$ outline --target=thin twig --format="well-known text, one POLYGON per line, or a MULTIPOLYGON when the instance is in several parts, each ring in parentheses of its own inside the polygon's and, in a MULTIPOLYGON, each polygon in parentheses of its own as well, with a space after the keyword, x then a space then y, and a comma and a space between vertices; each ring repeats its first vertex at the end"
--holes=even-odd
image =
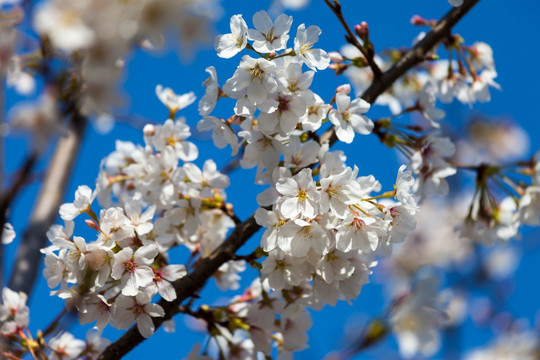
POLYGON ((344 18, 339 1, 334 1, 334 5, 328 0, 324 0, 327 5, 334 13, 340 22, 347 33, 346 40, 360 51, 366 60, 368 64, 372 70, 374 75, 374 79, 377 80, 382 76, 382 72, 378 65, 375 62, 373 54, 369 53, 365 48, 360 42, 349 26, 344 18))

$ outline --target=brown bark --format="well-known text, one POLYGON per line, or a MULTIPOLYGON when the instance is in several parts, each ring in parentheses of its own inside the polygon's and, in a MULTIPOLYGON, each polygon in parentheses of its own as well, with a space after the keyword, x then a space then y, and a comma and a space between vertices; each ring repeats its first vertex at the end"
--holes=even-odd
POLYGON ((22 291, 30 296, 36 280, 41 263, 42 255, 39 250, 47 245, 46 233, 51 225, 56 221, 58 210, 63 200, 80 147, 86 127, 87 119, 78 113, 74 113, 71 118, 65 134, 58 139, 54 153, 49 165, 39 193, 39 198, 33 209, 29 223, 23 235, 8 285, 13 291, 22 291))

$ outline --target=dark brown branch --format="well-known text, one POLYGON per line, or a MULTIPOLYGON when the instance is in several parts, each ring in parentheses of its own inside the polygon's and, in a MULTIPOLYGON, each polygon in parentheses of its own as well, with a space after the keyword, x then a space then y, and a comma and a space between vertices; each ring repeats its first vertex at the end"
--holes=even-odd
POLYGON ((30 295, 35 283, 41 262, 41 254, 39 250, 46 246, 46 232, 56 219, 59 207, 64 197, 76 158, 82 142, 82 138, 86 128, 87 119, 75 111, 70 118, 66 134, 58 139, 54 154, 49 164, 47 172, 39 194, 38 200, 34 207, 29 224, 23 235, 8 285, 13 291, 22 291, 30 295))
MULTIPOLYGON (((153 318, 156 329, 165 321, 169 319, 180 311, 179 305, 185 300, 198 292, 205 284, 210 277, 218 270, 220 266, 233 258, 237 250, 253 235, 259 230, 260 226, 256 223, 253 214, 249 219, 238 225, 222 245, 218 248, 208 257, 201 260, 196 266, 193 272, 181 279, 175 283, 175 289, 177 293, 177 298, 172 302, 168 302, 162 299, 158 303, 165 311, 166 315, 162 318, 153 318)), ((119 359, 125 355, 141 342, 145 340, 140 334, 136 326, 130 329, 114 343, 109 346, 100 356, 98 360, 113 359, 119 359)))
MULTIPOLYGON (((8 213, 12 203, 17 195, 24 185, 28 182, 38 158, 37 152, 34 152, 28 156, 21 168, 18 172, 16 178, 11 185, 0 194, 0 239, 3 234, 4 225, 8 218, 8 213)), ((4 275, 3 270, 3 246, 0 242, 0 287, 3 286, 3 279, 4 275)))
POLYGON ((15 197, 30 177, 33 168, 38 158, 37 153, 34 152, 28 156, 25 162, 20 170, 18 171, 17 176, 9 188, 8 188, 1 194, 0 199, 0 224, 3 225, 6 219, 6 214, 9 208, 15 197))
MULTIPOLYGON (((256 222, 253 214, 252 216, 237 226, 220 247, 216 249, 210 257, 201 260, 196 266, 193 272, 180 280, 175 285, 178 298, 171 303, 161 299, 158 303, 165 311, 166 315, 162 318, 153 318, 156 329, 164 322, 179 312, 179 305, 186 299, 197 293, 222 264, 234 258, 235 252, 253 235, 259 230, 260 226, 256 222)), ((430 51, 443 39, 449 34, 450 30, 479 0, 466 0, 461 7, 454 8, 446 14, 426 36, 423 40, 407 53, 390 69, 382 74, 380 80, 375 82, 366 90, 362 96, 366 101, 373 103, 375 99, 390 87, 392 83, 414 66, 424 60, 425 55, 430 51)), ((135 325, 117 340, 117 341, 108 346, 98 359, 103 360, 120 359, 145 339, 140 334, 135 325)), ((323 134, 320 141, 329 141, 331 145, 337 140, 333 129, 323 134)))

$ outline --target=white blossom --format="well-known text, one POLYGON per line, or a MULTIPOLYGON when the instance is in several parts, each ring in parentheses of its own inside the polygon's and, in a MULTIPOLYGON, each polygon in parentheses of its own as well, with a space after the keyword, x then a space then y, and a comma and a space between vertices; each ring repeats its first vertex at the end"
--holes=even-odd
POLYGON ((255 30, 251 29, 248 30, 248 39, 253 41, 253 48, 258 51, 264 53, 268 53, 273 51, 285 49, 289 37, 288 33, 292 22, 292 17, 280 13, 273 24, 266 11, 262 10, 257 12, 253 16, 253 23, 255 27, 255 30))
POLYGON ((115 301, 114 308, 114 326, 120 329, 125 329, 132 325, 134 321, 136 321, 138 330, 143 337, 147 338, 153 335, 155 328, 151 317, 163 317, 165 313, 162 307, 157 304, 150 303, 150 297, 143 293, 139 293, 133 297, 121 296, 115 301))
POLYGON ((540 224, 540 186, 530 186, 526 188, 524 195, 521 198, 519 204, 519 217, 520 221, 524 224, 532 225, 536 225, 540 224))
POLYGON ((440 120, 446 115, 444 111, 435 107, 437 96, 436 98, 437 87, 431 82, 427 82, 424 86, 422 90, 419 95, 418 102, 423 115, 427 119, 431 126, 438 128, 440 125, 436 121, 440 120))
POLYGON ((220 119, 213 116, 205 116, 197 125, 197 129, 200 131, 208 131, 212 130, 212 138, 215 146, 221 149, 225 148, 228 145, 230 145, 232 150, 231 156, 237 155, 239 150, 239 145, 238 138, 230 126, 220 119))
POLYGON ((230 20, 230 25, 231 33, 223 35, 216 36, 214 46, 220 57, 225 58, 230 58, 234 56, 245 48, 247 44, 247 35, 248 27, 241 15, 233 15, 230 20))
POLYGON ((283 178, 278 181, 276 185, 276 189, 282 196, 278 201, 278 205, 282 214, 287 218, 292 219, 299 215, 310 218, 314 218, 318 213, 318 200, 320 199, 320 195, 317 191, 312 176, 312 172, 310 168, 304 169, 292 178, 283 178))
POLYGON ((155 275, 152 270, 148 265, 152 264, 154 259, 157 254, 157 247, 150 245, 139 248, 134 253, 132 248, 125 248, 116 254, 114 256, 114 264, 112 270, 112 276, 113 278, 121 281, 122 294, 126 296, 136 296, 139 292, 139 287, 145 288, 151 284, 155 275))
POLYGON ((49 340, 48 346, 53 350, 48 359, 55 360, 76 359, 80 353, 84 350, 85 346, 85 342, 79 339, 76 339, 71 333, 65 332, 49 340))
POLYGON ((318 26, 312 25, 306 29, 305 24, 301 24, 297 30, 297 34, 294 41, 294 49, 298 58, 299 57, 311 70, 323 70, 327 68, 330 62, 330 59, 327 53, 321 49, 313 49, 314 44, 319 40, 319 36, 322 32, 318 26))
POLYGON ((19 330, 25 329, 29 323, 29 309, 26 304, 27 300, 27 295, 22 292, 16 292, 6 287, 2 291, 2 303, 0 306, 0 322, 1 324, 0 333, 4 335, 9 335, 14 334, 19 330))
POLYGON ((1 243, 4 245, 10 244, 14 239, 16 236, 16 234, 12 225, 11 224, 6 222, 3 226, 2 232, 1 243))
POLYGON ((277 89, 277 82, 273 76, 276 69, 276 64, 263 58, 255 59, 248 55, 244 55, 238 68, 232 77, 226 81, 225 92, 229 89, 234 92, 240 92, 245 90, 247 93, 247 98, 251 104, 256 105, 262 104, 267 98, 271 94, 277 89))
POLYGON ((198 107, 199 114, 202 116, 207 116, 212 112, 216 105, 217 101, 219 97, 219 91, 220 91, 215 67, 209 65, 205 71, 211 76, 202 84, 206 87, 205 94, 199 102, 198 107))
POLYGON ((350 143, 354 140, 355 132, 365 135, 370 134, 374 125, 370 119, 363 115, 365 113, 369 110, 371 104, 360 98, 351 101, 348 95, 341 93, 337 93, 336 98, 337 110, 335 109, 330 110, 328 117, 331 122, 336 126, 336 134, 339 139, 340 140, 346 143, 350 143))
POLYGON ((78 187, 75 193, 75 199, 73 203, 66 203, 61 205, 59 213, 63 220, 72 220, 80 214, 86 211, 90 210, 90 206, 95 198, 96 196, 96 192, 91 190, 88 186, 84 185, 78 187))
POLYGON ((192 104, 196 99, 196 98, 193 92, 191 92, 181 95, 177 95, 173 90, 169 88, 165 88, 161 85, 156 85, 156 94, 160 101, 168 108, 171 113, 175 113, 180 110, 192 104))
POLYGON ((94 43, 96 37, 94 31, 85 24, 82 11, 85 7, 75 4, 59 1, 52 1, 43 4, 39 9, 34 19, 34 26, 39 33, 49 36, 54 45, 63 50, 70 51, 87 48, 94 43))

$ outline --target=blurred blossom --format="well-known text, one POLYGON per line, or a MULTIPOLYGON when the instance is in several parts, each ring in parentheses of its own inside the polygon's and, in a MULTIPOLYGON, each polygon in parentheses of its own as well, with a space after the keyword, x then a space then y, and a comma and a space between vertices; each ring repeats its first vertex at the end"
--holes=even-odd
POLYGON ((531 331, 511 331, 501 335, 493 342, 483 348, 477 349, 471 352, 466 356, 465 360, 533 360, 538 358, 538 351, 540 344, 538 334, 531 331))
POLYGON ((114 127, 115 121, 114 122, 114 117, 109 114, 104 113, 98 116, 97 116, 93 124, 97 132, 101 134, 106 134, 110 132, 114 127))
POLYGON ((3 229, 1 239, 1 243, 5 245, 9 244, 13 241, 16 236, 16 234, 14 230, 12 225, 10 223, 6 223, 3 225, 3 229))
POLYGON ((55 46, 64 51, 70 51, 87 48, 94 42, 95 38, 94 31, 86 25, 83 18, 85 10, 88 8, 88 1, 74 1, 56 0, 42 3, 34 19, 34 26, 38 32, 48 36, 55 46))
MULTIPOLYGON (((221 11, 218 1, 212 0, 188 0, 184 1, 166 0, 151 0, 139 2, 121 1, 89 1, 52 0, 40 3, 34 21, 34 26, 37 32, 49 39, 53 47, 65 52, 79 51, 77 61, 73 64, 82 90, 81 109, 84 114, 107 114, 111 108, 123 105, 122 97, 118 93, 117 83, 122 73, 124 60, 138 44, 147 49, 144 43, 159 47, 163 42, 165 32, 172 26, 179 31, 179 42, 183 55, 188 55, 193 46, 210 41, 208 25, 221 11)), ((0 37, 0 53, 10 54, 10 35, 2 33, 0 37)))
POLYGON ((397 337, 400 353, 404 358, 410 358, 420 354, 426 356, 430 356, 436 353, 440 345, 440 337, 438 331, 442 324, 444 317, 444 304, 440 300, 438 295, 440 280, 431 269, 427 268, 417 274, 412 285, 410 293, 397 302, 390 317, 390 324, 397 337))
POLYGON ((23 70, 20 57, 16 56, 13 56, 10 62, 8 67, 7 78, 7 86, 14 87, 17 92, 22 95, 28 95, 32 94, 35 90, 36 85, 34 77, 29 74, 23 70))
POLYGON ((529 136, 518 124, 510 120, 504 119, 505 120, 487 119, 479 117, 472 121, 467 130, 467 136, 457 142, 457 159, 462 162, 468 164, 478 164, 482 162, 490 162, 499 163, 519 159, 527 155, 529 148, 529 136))
POLYGON ((396 280, 391 282, 391 287, 398 287, 391 290, 391 293, 396 293, 403 284, 403 277, 408 278, 424 265, 431 265, 450 270, 462 265, 469 260, 473 250, 473 245, 470 240, 460 236, 456 231, 456 227, 461 224, 467 210, 467 196, 461 196, 451 201, 435 198, 430 198, 424 202, 417 216, 417 225, 415 230, 403 243, 396 246, 394 254, 386 261, 396 280))
POLYGON ((490 320, 493 313, 493 306, 492 301, 487 297, 483 296, 481 297, 477 297, 472 299, 470 308, 469 309, 469 314, 473 321, 479 325, 485 326, 488 321, 490 320))
POLYGON ((503 245, 494 248, 488 253, 484 263, 485 269, 490 277, 495 280, 502 280, 511 276, 517 268, 521 257, 519 252, 516 248, 503 245))
POLYGON ((57 99, 49 92, 45 92, 41 97, 37 103, 27 103, 19 104, 11 110, 12 114, 11 128, 23 130, 30 132, 33 136, 33 146, 37 149, 41 149, 46 146, 49 139, 60 130, 62 123, 58 107, 57 99))
POLYGON ((444 320, 446 326, 459 326, 465 321, 467 314, 467 298, 466 294, 450 289, 446 289, 442 292, 441 297, 446 300, 447 305, 445 311, 446 316, 444 320))
POLYGON ((311 0, 278 0, 282 5, 284 7, 293 10, 298 10, 306 6, 310 1, 311 0))

